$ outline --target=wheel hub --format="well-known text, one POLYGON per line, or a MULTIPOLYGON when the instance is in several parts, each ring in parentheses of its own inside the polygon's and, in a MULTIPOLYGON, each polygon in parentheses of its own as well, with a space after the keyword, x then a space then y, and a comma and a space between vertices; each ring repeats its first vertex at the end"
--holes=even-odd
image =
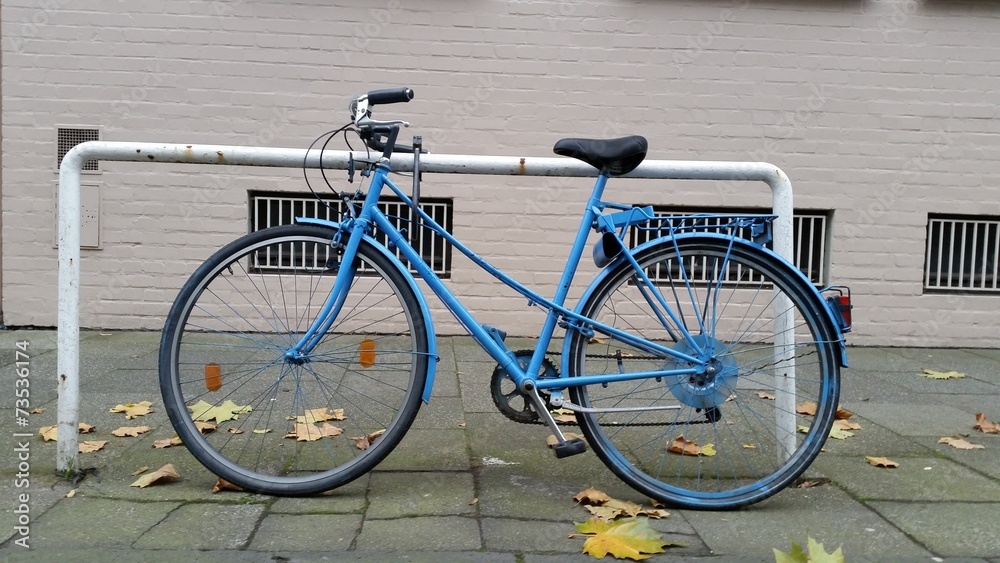
MULTIPOLYGON (((719 340, 703 335, 697 335, 674 344, 673 349, 690 356, 704 358, 705 364, 697 373, 671 376, 666 377, 668 388, 679 401, 691 407, 708 410, 724 403, 736 390, 738 375, 737 363, 728 353, 728 347, 719 340), (701 349, 701 353, 696 352, 694 345, 701 349)), ((699 365, 678 359, 670 358, 663 369, 667 370, 688 369, 699 365)))

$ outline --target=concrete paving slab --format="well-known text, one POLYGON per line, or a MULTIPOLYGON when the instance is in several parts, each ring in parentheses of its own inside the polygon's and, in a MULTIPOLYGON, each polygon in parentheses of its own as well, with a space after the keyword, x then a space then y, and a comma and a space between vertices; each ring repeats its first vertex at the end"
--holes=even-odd
POLYGON ((158 525, 144 534, 134 543, 134 547, 141 549, 171 549, 183 546, 188 549, 209 550, 220 550, 238 549, 246 545, 257 526, 265 511, 264 505, 222 505, 214 504, 188 504, 180 507, 172 512, 158 525))
POLYGON ((833 486, 822 486, 805 489, 789 489, 774 497, 744 510, 723 513, 683 511, 684 515, 715 555, 773 557, 773 547, 787 552, 793 542, 804 544, 810 535, 831 550, 841 545, 848 560, 853 560, 854 554, 874 554, 889 556, 930 557, 930 553, 898 530, 895 526, 833 486))
POLYGON ((478 521, 472 518, 453 516, 445 517, 423 517, 382 520, 366 520, 357 539, 357 549, 364 551, 370 550, 395 552, 428 551, 459 551, 480 550, 482 546, 478 521))
POLYGON ((458 429, 465 421, 461 397, 433 397, 429 404, 422 404, 411 428, 443 428, 458 429))
POLYGON ((936 438, 916 438, 925 444, 940 456, 945 457, 960 465, 965 466, 1000 481, 1000 435, 995 434, 991 435, 974 432, 963 438, 970 443, 984 446, 984 449, 962 450, 947 445, 938 443, 936 438))
POLYGON ((272 514, 264 517, 254 535, 248 550, 269 552, 282 551, 292 552, 297 551, 345 551, 349 549, 361 527, 362 515, 320 514, 272 514))
POLYGON ((997 516, 1000 512, 1000 504, 967 502, 949 503, 870 502, 871 507, 906 533, 939 555, 953 557, 997 557, 1000 552, 1000 535, 997 531, 997 516))
POLYGON ((882 452, 876 455, 883 456, 902 455, 906 456, 919 455, 930 455, 932 450, 914 438, 903 437, 888 429, 860 416, 853 416, 850 421, 861 425, 861 430, 852 430, 853 436, 845 439, 828 438, 819 457, 830 456, 855 456, 874 455, 873 451, 882 452))
MULTIPOLYGON (((228 563, 260 563, 262 553, 230 550, 200 551, 179 549, 157 550, 118 549, 109 547, 42 548, 17 551, 9 549, 0 549, 0 559, 6 563, 64 563, 68 561, 79 562, 152 563, 217 563, 221 561, 228 563)), ((309 561, 322 561, 319 555, 314 555, 309 561)), ((282 561, 293 561, 286 559, 282 561)))
POLYGON ((815 465, 855 498, 870 500, 996 501, 1000 501, 1000 484, 949 460, 938 457, 922 457, 894 458, 900 467, 888 469, 869 465, 863 457, 831 457, 816 460, 815 465))
POLYGON ((575 534, 575 528, 571 522, 554 522, 542 520, 521 520, 498 518, 483 518, 481 522, 484 548, 491 551, 505 551, 513 548, 518 551, 531 552, 555 552, 576 553, 580 552, 582 545, 581 535, 570 539, 569 535, 575 534))
POLYGON ((450 471, 461 471, 470 469, 465 430, 460 428, 448 429, 433 429, 411 428, 398 446, 376 467, 376 471, 429 471, 433 470, 450 471))
POLYGON ((103 499, 73 498, 62 500, 38 519, 31 528, 32 541, 35 546, 58 547, 102 545, 108 547, 117 546, 128 547, 154 526, 164 519, 181 504, 176 502, 126 502, 103 499))
POLYGON ((870 401, 855 403, 842 403, 843 407, 902 436, 942 436, 951 435, 959 429, 970 427, 969 413, 953 407, 937 404, 901 404, 870 401))
POLYGON ((276 499, 269 507, 269 514, 326 514, 363 513, 364 509, 367 504, 367 494, 368 486, 372 473, 368 473, 349 483, 331 491, 313 497, 284 497, 276 499))
POLYGON ((476 513, 476 506, 472 503, 477 497, 471 472, 442 472, 377 472, 371 476, 371 492, 365 517, 379 519, 424 516, 467 515, 476 513))

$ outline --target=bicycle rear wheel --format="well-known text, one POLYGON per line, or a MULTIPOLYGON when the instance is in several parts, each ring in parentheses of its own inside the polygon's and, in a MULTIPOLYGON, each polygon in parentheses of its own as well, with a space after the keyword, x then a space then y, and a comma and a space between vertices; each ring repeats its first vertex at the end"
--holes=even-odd
MULTIPOLYGON (((834 334, 809 283, 777 257, 750 244, 706 235, 659 243, 635 256, 654 286, 644 286, 628 262, 616 267, 589 295, 580 312, 585 316, 690 356, 710 358, 708 373, 570 387, 570 397, 578 405, 595 408, 634 409, 576 415, 586 437, 602 461, 623 480, 650 497, 681 507, 700 509, 731 509, 757 502, 774 494, 798 477, 818 454, 831 429, 839 395, 839 366, 834 334), (794 319, 788 326, 779 324, 778 315, 790 310, 794 319), (660 295, 675 314, 672 319, 655 300, 660 295), (670 410, 649 410, 667 405, 670 410)), ((694 365, 670 356, 653 354, 603 334, 591 339, 575 331, 570 337, 569 376, 685 369, 694 365)))
POLYGON ((261 230, 238 239, 209 258, 182 288, 168 316, 162 336, 159 361, 161 393, 172 424, 189 451, 213 473, 249 491, 280 495, 301 495, 321 492, 344 484, 365 473, 383 459, 402 438, 418 412, 427 371, 428 338, 419 303, 403 271, 368 241, 361 243, 355 264, 357 273, 340 314, 318 345, 303 359, 288 359, 285 355, 316 319, 335 282, 339 255, 331 246, 334 230, 318 226, 294 225, 261 230), (204 423, 217 425, 206 433, 204 423))

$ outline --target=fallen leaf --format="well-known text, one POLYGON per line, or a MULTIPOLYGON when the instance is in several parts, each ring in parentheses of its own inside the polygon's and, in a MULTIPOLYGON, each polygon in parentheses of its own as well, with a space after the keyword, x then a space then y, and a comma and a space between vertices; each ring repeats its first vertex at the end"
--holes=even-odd
POLYGON ((654 499, 649 499, 650 501, 651 506, 655 508, 666 508, 667 505, 661 502, 654 499))
POLYGON ((218 423, 224 422, 229 420, 238 419, 238 415, 252 411, 251 406, 242 406, 236 405, 232 400, 227 400, 218 406, 214 406, 201 399, 197 404, 187 406, 194 420, 206 422, 214 420, 218 423))
POLYGON ((775 396, 769 393, 764 392, 760 391, 762 392, 757 392, 757 396, 762 399, 769 400, 776 400, 775 396))
POLYGON ((714 448, 714 444, 708 443, 701 447, 700 455, 710 457, 716 455, 716 451, 714 448))
POLYGON ((323 422, 332 420, 336 421, 345 420, 344 409, 337 409, 331 410, 323 406, 322 408, 310 409, 305 410, 305 414, 300 416, 294 417, 294 420, 299 423, 308 424, 323 422))
POLYGON ((135 427, 121 427, 110 432, 115 436, 120 437, 136 437, 153 429, 148 426, 139 426, 135 427))
POLYGON ((603 519, 610 520, 622 516, 636 517, 643 510, 642 506, 633 502, 620 500, 613 498, 599 506, 586 506, 585 508, 593 514, 603 519), (612 513, 615 514, 608 518, 607 515, 612 513))
POLYGON ((835 419, 840 420, 845 420, 851 418, 854 414, 839 406, 838 407, 835 413, 835 419))
POLYGON ((550 412, 554 415, 553 417, 556 422, 565 423, 573 423, 577 421, 574 411, 568 410, 570 409, 560 408, 550 412))
POLYGON ((40 414, 45 412, 45 409, 41 407, 37 407, 37 408, 32 409, 29 414, 40 414))
POLYGON ((966 374, 955 371, 942 372, 929 369, 924 369, 922 374, 926 377, 934 379, 951 379, 964 378, 966 374))
POLYGON ((887 458, 883 457, 878 457, 866 456, 866 460, 869 464, 877 467, 894 468, 899 466, 899 464, 887 458))
POLYGON ((827 485, 831 483, 831 480, 827 478, 818 478, 814 479, 802 479, 793 486, 796 488, 810 488, 814 487, 827 485))
POLYGON ((573 499, 581 504, 600 505, 612 500, 610 496, 603 492, 592 487, 590 487, 574 495, 573 499))
POLYGON ((602 344, 606 341, 604 339, 596 337, 591 337, 588 342, 588 343, 593 344, 602 344))
POLYGON ((943 437, 938 440, 938 444, 945 444, 961 450, 985 449, 985 445, 975 444, 971 443, 959 437, 943 437))
POLYGON ((228 432, 232 434, 240 434, 244 433, 244 430, 238 428, 232 427, 231 427, 227 429, 228 432))
POLYGON ((734 393, 732 394, 726 398, 724 402, 731 402, 737 400, 738 398, 737 394, 734 393))
MULTIPOLYGON (((564 435, 567 440, 580 439, 585 441, 585 436, 578 434, 569 432, 565 432, 564 435)), ((546 439, 546 443, 548 447, 552 447, 558 443, 558 440, 555 435, 549 435, 546 439)))
POLYGON ((145 475, 144 475, 131 484, 130 486, 134 487, 145 488, 162 480, 169 479, 180 478, 179 474, 175 469, 172 464, 168 464, 153 472, 145 475))
POLYGON ((212 432, 217 429, 217 425, 210 422, 198 421, 194 421, 196 427, 201 434, 207 434, 212 432))
POLYGON ((806 401, 796 407, 796 413, 811 416, 815 415, 817 411, 817 404, 810 401, 806 401))
POLYGON ((66 493, 65 498, 73 498, 75 495, 77 491, 77 489, 73 489, 66 493))
POLYGON ((101 450, 107 443, 107 441, 83 441, 79 443, 78 448, 80 453, 92 453, 101 450))
POLYGON ((809 536, 807 545, 808 552, 802 550, 802 546, 793 542, 791 552, 785 553, 773 548, 776 563, 844 563, 845 561, 841 546, 831 553, 827 553, 823 545, 809 536))
POLYGON ((129 403, 117 405, 109 410, 109 412, 116 413, 123 413, 126 415, 126 419, 131 419, 151 413, 152 402, 148 401, 143 401, 138 403, 129 403))
POLYGON ((43 439, 45 441, 57 441, 57 425, 52 426, 47 426, 39 428, 39 434, 43 439))
POLYGON ((354 442, 356 447, 360 450, 365 450, 380 436, 385 432, 384 428, 360 437, 351 437, 350 439, 354 442))
POLYGON ((316 441, 322 438, 322 435, 317 427, 313 424, 295 423, 294 429, 285 434, 283 437, 297 440, 298 441, 316 441))
POLYGON ((985 433, 1000 433, 1000 424, 994 422, 988 421, 983 413, 976 413, 976 424, 972 427, 975 429, 985 433))
POLYGON ((832 427, 829 434, 830 438, 841 440, 855 436, 854 433, 837 427, 832 427))
MULTIPOLYGON (((46 426, 39 428, 39 434, 43 439, 45 441, 57 441, 57 425, 50 426, 46 426)), ((82 434, 93 433, 95 430, 95 426, 81 422, 78 426, 78 433, 82 434)))
POLYGON ((746 443, 741 446, 745 449, 756 449, 757 447, 756 445, 748 443, 746 443))
POLYGON ((697 456, 701 454, 702 448, 692 441, 685 440, 682 434, 669 444, 667 450, 668 452, 682 455, 697 456))
POLYGON ((239 492, 244 490, 242 487, 233 484, 220 477, 217 480, 211 491, 214 494, 226 490, 239 492))
POLYGON ((255 429, 251 431, 253 432, 251 433, 258 434, 264 434, 272 432, 272 429, 255 429))
POLYGON ((652 518, 659 519, 665 518, 669 517, 670 513, 666 510, 658 508, 652 509, 644 509, 638 513, 640 515, 644 515, 652 518))
POLYGON ((137 476, 148 471, 149 467, 147 466, 143 466, 141 467, 131 474, 131 476, 137 476))
POLYGON ((861 425, 857 423, 851 422, 845 419, 839 419, 834 421, 833 426, 834 429, 847 430, 858 430, 862 429, 861 425))
POLYGON ((176 446, 183 445, 182 440, 177 436, 167 439, 155 440, 153 443, 153 448, 159 449, 176 446))
POLYGON ((631 519, 608 522, 592 519, 582 523, 576 523, 576 530, 588 536, 583 546, 583 552, 600 559, 609 553, 615 557, 637 560, 647 559, 651 554, 664 552, 665 548, 679 544, 663 541, 659 532, 650 527, 647 519, 631 519))
POLYGON ((463 428, 464 428, 468 425, 467 424, 466 422, 460 422, 462 423, 458 423, 458 427, 463 428))
POLYGON ((477 497, 473 497, 468 504, 470 505, 468 506, 473 506, 479 503, 479 498, 477 497))

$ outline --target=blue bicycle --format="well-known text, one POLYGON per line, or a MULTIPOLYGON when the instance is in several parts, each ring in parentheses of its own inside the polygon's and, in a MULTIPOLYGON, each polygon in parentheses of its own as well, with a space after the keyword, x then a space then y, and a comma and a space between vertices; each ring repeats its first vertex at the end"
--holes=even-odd
POLYGON ((352 130, 381 155, 359 164, 369 188, 340 194, 340 221, 301 217, 296 224, 255 231, 222 248, 197 269, 181 290, 164 325, 159 360, 161 392, 172 424, 191 453, 213 473, 247 490, 278 495, 314 494, 343 485, 372 469, 400 442, 432 388, 437 360, 434 330, 428 306, 411 273, 412 268, 497 364, 490 387, 498 410, 514 421, 547 425, 557 438, 556 458, 582 453, 589 445, 617 476, 647 496, 679 507, 727 510, 759 501, 786 487, 812 463, 830 432, 838 402, 840 367, 846 364, 843 334, 850 329, 849 296, 841 288, 819 291, 794 266, 766 248, 774 215, 660 216, 651 209, 604 201, 605 183, 638 167, 647 152, 646 139, 636 136, 608 140, 560 139, 554 152, 592 164, 598 174, 554 297, 549 299, 522 285, 467 248, 389 179, 392 152, 411 150, 418 169, 420 150, 395 143, 403 122, 372 120, 372 107, 412 100, 409 88, 371 91, 351 102, 352 130), (416 229, 428 229, 547 314, 534 350, 508 350, 503 330, 478 323, 409 242, 416 229), (574 307, 564 303, 592 231, 597 234, 592 256, 601 270, 574 307), (587 441, 567 438, 552 411, 572 412, 587 441), (410 218, 387 214, 378 203, 386 189, 409 207, 410 218))

